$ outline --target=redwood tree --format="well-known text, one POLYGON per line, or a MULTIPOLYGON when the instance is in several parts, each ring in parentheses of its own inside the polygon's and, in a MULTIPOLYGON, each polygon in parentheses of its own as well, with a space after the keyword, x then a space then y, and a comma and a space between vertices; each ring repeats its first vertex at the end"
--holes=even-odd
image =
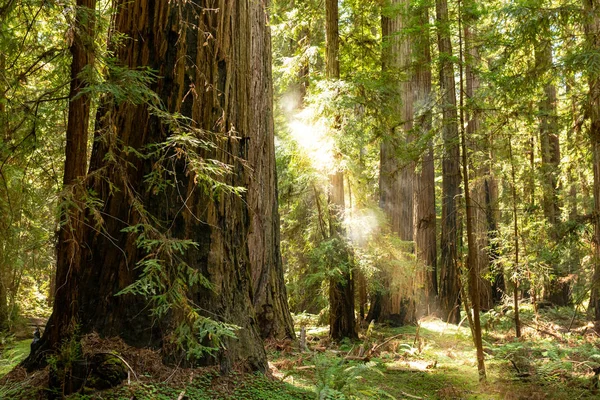
MULTIPOLYGON (((590 123, 589 137, 593 158, 594 190, 594 210, 593 214, 594 234, 593 246, 594 248, 594 271, 592 283, 592 293, 590 302, 590 306, 594 311, 595 320, 600 322, 600 209, 600 72, 589 68, 588 75, 589 95, 587 104, 590 123)), ((595 52, 600 51, 600 2, 597 0, 583 0, 585 20, 585 32, 588 51, 595 52)))
MULTIPOLYGON (((344 270, 339 277, 331 278, 329 284, 329 297, 330 309, 329 314, 330 336, 337 341, 345 337, 354 338, 358 337, 356 329, 354 310, 354 279, 352 271, 344 270)), ((337 0, 325 0, 326 18, 326 75, 328 79, 339 79, 340 75, 339 56, 339 13, 337 0)), ((345 205, 344 196, 344 175, 342 171, 334 171, 329 178, 330 237, 343 241, 343 229, 342 224, 345 205)), ((338 119, 336 115, 335 121, 338 126, 338 119)))
POLYGON ((459 224, 458 219, 458 200, 460 193, 460 182, 461 178, 459 160, 460 156, 459 151, 458 128, 454 73, 450 25, 447 0, 436 0, 436 12, 437 32, 440 63, 439 78, 441 97, 441 105, 443 121, 442 132, 444 151, 442 162, 442 200, 441 259, 439 290, 441 314, 443 318, 455 323, 459 323, 460 317, 459 277, 457 264, 458 256, 459 224))
MULTIPOLYGON (((265 94, 253 98, 250 105, 253 122, 257 135, 249 153, 249 164, 252 168, 248 184, 248 201, 250 209, 250 222, 249 247, 253 286, 253 300, 262 338, 296 338, 288 305, 280 246, 280 224, 277 197, 277 182, 275 170, 275 151, 274 142, 271 44, 270 35, 266 33, 264 41, 254 42, 251 51, 252 64, 251 71, 251 82, 253 92, 265 94)), ((263 9, 255 7, 251 16, 253 25, 263 31, 268 31, 267 20, 263 9)))
MULTIPOLYGON (((219 364, 224 371, 237 363, 251 369, 266 370, 266 358, 254 309, 272 301, 275 313, 287 313, 279 291, 277 215, 274 194, 272 116, 270 82, 270 42, 266 22, 266 3, 261 1, 154 2, 145 0, 133 2, 119 0, 113 29, 126 37, 124 44, 114 50, 121 71, 152 68, 157 78, 147 85, 153 94, 148 101, 137 102, 111 95, 105 96, 97 116, 95 137, 88 177, 88 191, 95 194, 101 205, 87 212, 88 221, 82 228, 81 241, 68 241, 61 236, 59 244, 58 286, 54 308, 38 352, 28 359, 32 366, 38 353, 56 348, 77 323, 80 333, 96 331, 103 336, 120 336, 130 344, 138 346, 163 346, 168 354, 174 345, 169 341, 174 329, 186 323, 194 312, 209 318, 238 326, 235 339, 225 338, 226 350, 197 358, 198 363, 219 364), (148 280, 149 258, 159 265, 155 290, 163 285, 188 299, 185 307, 172 305, 171 311, 159 317, 151 314, 147 297, 131 292, 115 295, 145 276, 148 280), (262 275, 269 291, 264 302, 253 303, 253 295, 261 298, 260 288, 253 286, 253 272, 257 283, 262 275), (255 245, 268 245, 276 247, 263 254, 255 245), (206 278, 204 285, 198 285, 198 272, 206 278), (180 273, 185 270, 188 280, 182 284, 180 273), (68 252, 67 246, 75 246, 78 252, 68 252), (212 189, 224 185, 222 191, 212 189)), ((274 328, 263 334, 279 336, 289 328, 284 321, 282 329, 274 328)), ((86 158, 79 154, 78 162, 85 166, 86 158)))

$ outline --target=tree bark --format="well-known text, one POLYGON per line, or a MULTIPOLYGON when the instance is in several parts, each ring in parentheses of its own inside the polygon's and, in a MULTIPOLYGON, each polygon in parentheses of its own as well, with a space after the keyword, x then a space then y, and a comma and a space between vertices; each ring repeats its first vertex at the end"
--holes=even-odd
POLYGON ((461 178, 459 162, 460 156, 459 147, 454 72, 452 60, 452 49, 447 0, 436 0, 436 10, 437 32, 440 63, 440 79, 441 103, 443 122, 442 132, 444 148, 444 154, 442 162, 442 219, 441 242, 441 264, 439 290, 440 305, 442 318, 458 324, 460 320, 460 297, 458 268, 457 264, 459 232, 458 199, 460 192, 460 182, 461 178))
MULTIPOLYGON (((60 345, 65 321, 77 321, 81 333, 96 331, 103 336, 118 336, 134 346, 166 347, 165 354, 172 353, 168 337, 183 316, 174 311, 157 322, 150 313, 146 298, 129 294, 114 295, 137 280, 141 272, 136 263, 151 255, 136 245, 138 234, 122 230, 148 220, 169 239, 189 239, 198 244, 177 257, 209 280, 212 288, 188 287, 188 296, 204 316, 239 326, 235 339, 225 339, 226 348, 195 361, 201 364, 219 364, 224 372, 236 365, 253 370, 267 370, 266 358, 253 305, 252 257, 272 262, 277 257, 248 249, 252 242, 277 244, 277 232, 251 235, 250 229, 274 229, 278 221, 274 210, 266 220, 252 223, 252 211, 273 210, 275 188, 267 188, 261 200, 255 191, 260 184, 271 185, 275 179, 267 160, 271 159, 271 90, 262 91, 269 82, 269 43, 264 2, 215 0, 198 3, 135 1, 120 0, 116 5, 115 30, 130 38, 125 46, 116 49, 116 57, 123 66, 132 69, 149 67, 157 71, 158 80, 148 85, 161 100, 166 111, 188 117, 194 134, 201 140, 213 140, 214 148, 177 147, 169 152, 171 184, 161 188, 153 187, 145 180, 161 163, 156 157, 140 158, 128 149, 145 152, 149 145, 158 144, 178 133, 178 126, 151 111, 147 103, 135 104, 106 98, 97 117, 98 128, 90 165, 91 188, 102 201, 102 232, 86 226, 81 257, 73 259, 80 274, 69 276, 67 282, 72 303, 57 296, 52 316, 42 341, 47 350, 60 345), (183 156, 187 152, 195 152, 205 160, 211 159, 230 166, 232 172, 216 178, 231 186, 247 188, 247 193, 239 196, 224 192, 216 192, 198 185, 203 173, 192 169, 183 156), (252 167, 264 170, 256 182, 251 182, 252 167), (265 158, 265 165, 252 164, 261 155, 265 158)), ((58 294, 66 287, 58 280, 58 294)))
MULTIPOLYGON (((415 254, 420 268, 417 276, 418 298, 417 317, 430 314, 437 310, 437 253, 436 230, 435 189, 435 171, 433 147, 433 140, 429 139, 420 160, 420 173, 417 174, 415 184, 414 218, 415 238, 415 254)), ((431 62, 429 28, 429 5, 425 4, 415 10, 415 24, 421 28, 413 36, 413 56, 415 60, 413 80, 414 106, 414 123, 421 137, 430 135, 432 117, 431 112, 432 103, 431 94, 431 62)))
MULTIPOLYGON (((330 309, 329 314, 330 335, 333 340, 340 340, 345 337, 352 338, 357 338, 354 310, 354 278, 351 270, 343 270, 341 278, 331 278, 329 284, 329 297, 330 309)), ((325 0, 326 17, 325 21, 326 37, 326 77, 331 80, 340 78, 339 53, 339 13, 337 0, 325 0)), ((342 225, 345 205, 344 200, 344 176, 342 171, 334 171, 329 177, 330 234, 330 238, 338 237, 342 241, 344 236, 342 225)), ((338 117, 334 116, 335 122, 338 126, 338 117)))
MULTIPOLYGON (((594 271, 592 281, 592 291, 590 308, 594 309, 595 321, 600 321, 600 209, 600 74, 596 71, 589 70, 588 75, 589 94, 588 97, 588 114, 591 122, 589 134, 593 160, 594 184, 594 213, 593 211, 594 235, 593 245, 594 251, 594 271)), ((586 43, 589 50, 594 51, 600 51, 600 1, 596 0, 583 0, 585 20, 585 29, 586 43)))
MULTIPOLYGON (((540 138, 540 147, 542 163, 541 167, 542 181, 542 205, 544 216, 549 224, 550 238, 555 244, 558 240, 558 226, 560 215, 560 209, 558 199, 558 180, 560 157, 559 137, 556 88, 552 82, 546 82, 543 88, 543 99, 538 103, 540 138)), ((566 274, 553 262, 552 268, 556 279, 545 286, 545 298, 554 304, 562 306, 569 304, 570 291, 569 284, 561 281, 566 274)), ((538 73, 545 75, 550 71, 552 64, 552 49, 551 42, 545 37, 537 40, 535 47, 535 62, 538 73)))
MULTIPOLYGON (((77 316, 81 305, 78 283, 84 274, 83 265, 79 262, 85 247, 84 179, 86 175, 88 156, 88 134, 91 100, 89 95, 80 93, 88 84, 79 77, 85 67, 94 67, 94 45, 95 23, 94 18, 96 0, 77 0, 74 25, 71 27, 72 39, 70 50, 72 56, 68 119, 66 135, 65 160, 63 182, 63 194, 57 246, 56 284, 53 313, 47 325, 42 342, 51 348, 60 344, 62 339, 72 334, 79 321, 77 316)), ((30 359, 37 362, 37 354, 31 354, 30 359)))
MULTIPOLYGON (((478 278, 479 282, 480 303, 482 310, 488 310, 494 306, 494 299, 491 281, 483 277, 490 273, 491 252, 489 239, 495 235, 496 224, 492 208, 497 200, 497 192, 494 180, 491 174, 491 139, 484 139, 483 146, 479 145, 484 154, 482 165, 474 167, 471 190, 473 221, 473 234, 476 245, 478 278)), ((469 142, 474 146, 478 146, 476 142, 481 143, 477 136, 481 129, 480 112, 476 96, 480 85, 479 77, 476 72, 479 59, 479 52, 476 44, 476 34, 469 17, 464 20, 464 33, 465 51, 466 111, 467 122, 466 131, 469 142)))
POLYGON ((277 185, 274 142, 271 43, 267 16, 264 9, 255 6, 251 15, 251 25, 266 33, 263 40, 253 41, 251 51, 251 75, 252 92, 266 95, 254 97, 250 105, 252 119, 251 124, 257 132, 256 140, 250 143, 249 164, 252 170, 248 184, 248 200, 251 222, 248 242, 253 284, 253 300, 262 338, 295 339, 293 323, 289 309, 283 271, 280 244, 280 224, 277 199, 277 185))
MULTIPOLYGON (((472 328, 473 339, 476 349, 479 380, 481 382, 486 380, 486 372, 485 368, 480 317, 480 275, 474 231, 474 209, 470 193, 469 184, 469 171, 470 165, 467 150, 467 139, 465 130, 464 77, 462 64, 465 60, 463 48, 462 37, 460 43, 460 58, 461 62, 460 67, 460 129, 462 153, 462 158, 463 180, 465 197, 466 217, 467 243, 468 248, 467 267, 469 274, 469 291, 472 307, 473 315, 471 319, 473 323, 472 328)), ((470 32, 469 19, 464 17, 461 7, 461 2, 459 2, 459 38, 460 36, 460 25, 464 22, 464 29, 465 37, 470 36, 470 32)), ((471 312, 467 308, 466 313, 471 312)))
MULTIPOLYGON (((411 50, 411 42, 407 29, 410 25, 409 2, 405 0, 389 0, 382 13, 382 36, 384 40, 382 54, 382 71, 388 75, 394 86, 394 95, 392 107, 395 116, 392 125, 382 140, 380 152, 380 177, 379 181, 380 199, 380 206, 388 218, 392 232, 402 241, 413 242, 415 238, 414 219, 414 201, 416 180, 415 161, 412 156, 400 157, 401 150, 407 148, 414 139, 412 131, 413 123, 413 104, 411 50)), ((381 311, 376 320, 383 321, 390 320, 399 325, 409 323, 415 320, 415 298, 411 282, 396 282, 394 271, 382 271, 385 276, 382 280, 387 286, 378 298, 382 302, 381 311)))

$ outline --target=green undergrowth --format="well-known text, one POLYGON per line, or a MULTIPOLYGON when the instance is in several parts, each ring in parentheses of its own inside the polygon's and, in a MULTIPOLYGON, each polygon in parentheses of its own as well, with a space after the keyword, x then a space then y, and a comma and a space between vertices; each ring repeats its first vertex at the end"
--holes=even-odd
POLYGON ((17 341, 8 341, 4 346, 1 351, 0 356, 0 378, 9 372, 28 355, 30 350, 30 346, 32 341, 30 338, 25 340, 17 341))
POLYGON ((279 379, 314 392, 315 398, 348 399, 412 399, 593 399, 600 398, 600 392, 594 389, 594 368, 600 367, 600 341, 587 322, 584 315, 577 315, 572 308, 542 310, 536 314, 527 304, 522 311, 524 325, 522 338, 515 338, 512 312, 496 310, 484 315, 482 319, 487 324, 483 342, 486 355, 487 381, 479 384, 470 330, 466 323, 459 327, 431 318, 420 321, 420 326, 407 326, 395 328, 378 325, 368 339, 364 335, 355 343, 344 342, 338 345, 330 343, 323 330, 313 326, 306 328, 310 351, 270 351, 272 362, 279 379), (361 346, 373 350, 367 359, 360 360, 358 355, 361 346))
MULTIPOLYGON (((183 385, 179 385, 171 383, 146 381, 142 382, 132 382, 116 388, 92 393, 78 393, 65 397, 69 400, 170 400, 178 399, 197 400, 211 400, 215 399, 232 400, 242 399, 255 400, 269 399, 274 400, 314 399, 311 392, 297 388, 289 384, 272 379, 262 374, 247 374, 231 373, 223 377, 215 375, 211 372, 194 377, 190 382, 183 385)), ((43 399, 47 396, 44 388, 37 388, 26 385, 13 384, 0 387, 0 399, 43 399)))
MULTIPOLYGON (((593 370, 600 368, 600 338, 584 315, 567 308, 535 311, 526 305, 521 309, 523 337, 517 339, 514 334, 513 315, 510 309, 492 311, 482 315, 487 381, 479 384, 474 350, 468 325, 457 326, 432 318, 421 320, 418 326, 390 327, 376 324, 368 336, 364 329, 358 341, 334 344, 328 339, 326 327, 305 323, 308 351, 299 351, 297 344, 279 340, 267 345, 273 378, 255 374, 232 373, 219 377, 214 370, 195 370, 183 379, 167 381, 144 377, 141 382, 135 381, 107 391, 73 395, 69 399, 145 400, 180 399, 198 400, 209 399, 287 400, 296 399, 334 399, 343 400, 366 399, 589 399, 600 398, 600 392, 593 387, 597 381, 593 370)), ((44 392, 27 383, 0 386, 0 399, 43 399, 44 392)), ((4 351, 3 366, 9 367, 27 353, 30 340, 15 343, 4 351)))

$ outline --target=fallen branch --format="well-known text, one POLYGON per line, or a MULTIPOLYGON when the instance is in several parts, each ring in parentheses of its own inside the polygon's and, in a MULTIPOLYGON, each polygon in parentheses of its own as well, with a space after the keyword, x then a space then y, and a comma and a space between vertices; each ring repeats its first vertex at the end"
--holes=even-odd
POLYGON ((536 325, 536 326, 529 324, 523 321, 521 321, 521 324, 525 325, 532 328, 541 333, 543 333, 553 337, 561 341, 562 342, 564 342, 563 338, 562 338, 556 334, 551 332, 536 325))
POLYGON ((314 365, 310 365, 306 366, 301 366, 294 369, 296 370, 303 370, 314 369, 317 367, 314 365))
POLYGON ((405 334, 399 334, 386 339, 385 341, 378 345, 373 347, 369 353, 367 354, 369 355, 373 352, 377 350, 391 341, 404 335, 405 334))
POLYGON ((403 391, 400 391, 401 394, 407 397, 414 399, 423 399, 423 397, 421 397, 409 394, 403 391))

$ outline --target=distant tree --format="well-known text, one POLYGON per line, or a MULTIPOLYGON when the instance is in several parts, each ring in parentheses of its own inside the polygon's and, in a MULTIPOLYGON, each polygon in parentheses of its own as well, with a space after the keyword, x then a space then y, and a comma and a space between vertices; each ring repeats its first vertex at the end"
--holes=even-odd
POLYGON ((427 138, 425 147, 420 158, 420 167, 416 177, 414 213, 415 245, 415 252, 419 265, 417 275, 417 285, 419 292, 417 299, 417 314, 430 314, 437 310, 437 253, 435 193, 435 169, 432 134, 431 130, 433 104, 431 90, 431 61, 429 16, 431 5, 424 3, 415 8, 413 19, 416 31, 412 36, 413 40, 412 47, 415 61, 412 88, 414 95, 414 128, 418 136, 427 138))
POLYGON ((458 206, 461 176, 460 169, 460 158, 458 134, 458 117, 456 103, 456 94, 452 53, 450 22, 448 14, 448 5, 446 0, 436 0, 436 19, 439 55, 440 59, 439 71, 440 75, 439 79, 441 99, 441 107, 443 116, 442 125, 442 135, 444 147, 444 155, 442 161, 442 198, 441 259, 439 289, 440 307, 443 318, 455 323, 459 323, 460 315, 459 276, 457 263, 459 255, 459 223, 458 206))
MULTIPOLYGON (((536 75, 542 79, 543 85, 543 91, 541 99, 538 104, 539 122, 539 136, 541 160, 542 205, 544 216, 550 225, 550 237, 555 243, 559 240, 558 233, 561 212, 558 199, 560 153, 559 130, 557 110, 557 91, 551 76, 553 58, 552 54, 551 27, 547 18, 542 18, 539 27, 540 31, 534 45, 535 51, 535 59, 536 75)), ((546 287, 545 298, 557 305, 566 305, 569 301, 569 285, 561 280, 566 274, 559 270, 558 264, 554 259, 552 263, 554 279, 546 287)))
MULTIPOLYGON (((355 320, 354 309, 354 279, 353 272, 348 268, 342 268, 341 276, 330 279, 329 286, 329 315, 330 335, 334 340, 339 340, 345 337, 354 338, 358 337, 355 320)), ((325 5, 326 16, 325 20, 326 34, 326 77, 332 80, 340 78, 339 53, 339 13, 337 0, 326 0, 325 5)), ((344 195, 344 173, 339 170, 331 173, 329 183, 329 205, 330 210, 329 237, 344 240, 343 228, 342 226, 345 206, 344 195)), ((339 127, 338 117, 334 117, 335 121, 335 128, 339 127)), ((338 268, 332 264, 331 268, 338 268)), ((348 252, 346 248, 343 252, 348 252)))

